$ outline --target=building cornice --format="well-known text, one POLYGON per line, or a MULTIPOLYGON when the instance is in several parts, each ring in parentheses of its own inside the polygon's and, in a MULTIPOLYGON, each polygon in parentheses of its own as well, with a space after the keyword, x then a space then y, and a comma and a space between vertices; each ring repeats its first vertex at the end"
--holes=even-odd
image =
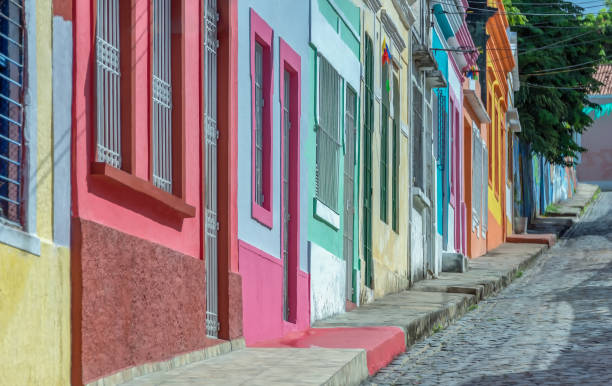
POLYGON ((366 5, 372 12, 377 13, 380 9, 382 6, 382 4, 380 0, 363 0, 363 1, 366 5))
POLYGON ((394 6, 399 15, 402 22, 405 28, 410 29, 413 24, 415 23, 416 19, 407 0, 392 0, 394 6))
POLYGON ((393 43, 397 49, 401 53, 406 47, 406 42, 402 37, 397 27, 393 21, 389 16, 386 10, 383 9, 381 12, 381 21, 384 29, 388 36, 392 39, 393 43))

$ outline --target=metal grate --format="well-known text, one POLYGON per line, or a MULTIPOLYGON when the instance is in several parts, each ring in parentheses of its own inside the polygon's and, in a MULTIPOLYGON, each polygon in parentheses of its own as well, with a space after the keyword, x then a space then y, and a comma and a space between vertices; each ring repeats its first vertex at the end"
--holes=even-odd
POLYGON ((96 73, 97 91, 97 147, 96 156, 98 161, 106 163, 117 168, 121 168, 121 135, 120 102, 120 55, 119 0, 97 0, 96 54, 97 69, 96 73))
POLYGON ((204 111, 205 143, 205 174, 206 182, 205 189, 206 215, 205 230, 206 238, 205 242, 206 286, 206 332, 208 336, 216 338, 219 330, 218 313, 218 236, 219 225, 217 217, 218 202, 217 197, 218 175, 217 164, 217 142, 219 135, 217 124, 217 51, 218 47, 217 32, 218 15, 217 10, 217 0, 204 0, 204 67, 203 71, 204 111))
POLYGON ((289 237, 290 211, 289 202, 290 188, 289 184, 290 178, 290 131, 291 127, 290 114, 290 97, 291 83, 290 74, 284 70, 284 87, 283 116, 283 132, 284 136, 283 161, 283 174, 282 178, 283 190, 283 265, 283 316, 284 320, 289 320, 290 313, 289 304, 289 237))
POLYGON ((340 141, 340 92, 341 78, 335 70, 324 58, 320 56, 319 83, 319 123, 316 136, 316 155, 317 167, 316 171, 317 197, 320 201, 334 211, 338 212, 338 193, 339 177, 338 169, 340 141))
POLYGON ((260 43, 255 43, 255 112, 256 118, 255 141, 255 202, 259 205, 263 205, 265 198, 263 192, 263 107, 264 103, 263 96, 263 48, 260 43))
POLYGON ((354 219, 354 184, 355 162, 355 136, 356 130, 355 126, 356 106, 356 94, 349 88, 347 88, 346 101, 345 127, 346 137, 346 151, 344 161, 344 201, 345 205, 344 212, 344 226, 343 235, 344 247, 343 251, 344 257, 347 266, 346 279, 346 299, 352 301, 352 281, 353 241, 354 219))
POLYGON ((152 107, 153 143, 153 181, 154 185, 168 192, 172 192, 172 98, 171 75, 171 0, 153 0, 153 79, 152 83, 153 93, 152 107))
POLYGON ((420 188, 425 193, 424 176, 423 142, 423 97, 420 88, 414 83, 413 88, 413 144, 413 186, 420 188))
POLYGON ((388 64, 384 64, 382 67, 381 83, 382 89, 381 135, 380 152, 380 219, 385 222, 387 222, 387 218, 388 174, 388 145, 389 141, 388 136, 388 130, 390 114, 389 97, 389 86, 388 64))
POLYGON ((24 41, 24 30, 23 25, 24 11, 22 1, 4 1, 0 2, 0 76, 1 80, 0 85, 0 217, 16 225, 21 225, 22 213, 22 180, 23 166, 22 162, 24 153, 23 144, 23 118, 24 114, 23 97, 24 41))

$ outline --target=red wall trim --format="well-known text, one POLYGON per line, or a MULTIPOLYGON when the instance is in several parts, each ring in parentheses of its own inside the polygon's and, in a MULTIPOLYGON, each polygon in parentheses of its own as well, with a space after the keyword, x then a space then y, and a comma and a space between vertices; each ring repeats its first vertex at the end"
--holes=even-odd
POLYGON ((223 339, 234 339, 242 336, 242 287, 239 269, 237 229, 237 96, 238 45, 237 0, 219 1, 218 6, 219 17, 218 26, 218 125, 219 129, 218 148, 218 186, 219 205, 218 210, 218 219, 220 226, 218 235, 219 249, 218 263, 219 281, 218 287, 219 293, 219 314, 220 326, 219 337, 223 339))
MULTIPOLYGON (((280 202, 285 203, 285 194, 289 193, 289 211, 290 215, 288 244, 288 261, 282 262, 288 265, 288 288, 289 308, 290 312, 288 317, 289 321, 295 323, 297 316, 297 272, 300 258, 299 254, 300 214, 299 198, 300 192, 300 145, 301 91, 301 57, 280 37, 279 42, 279 84, 281 128, 281 194, 280 202), (282 180, 285 173, 284 167, 285 163, 284 155, 285 143, 284 129, 285 125, 284 121, 285 71, 290 74, 290 105, 289 109, 291 125, 291 133, 289 147, 289 192, 285 192, 282 180)), ((281 251, 284 250, 284 210, 281 209, 281 251)))
POLYGON ((252 108, 252 182, 252 217, 269 228, 273 228, 273 215, 272 204, 273 200, 272 177, 273 172, 272 161, 273 101, 272 103, 273 85, 273 29, 251 8, 250 13, 250 35, 251 45, 250 49, 252 108), (260 43, 263 49, 262 71, 263 83, 262 88, 264 103, 262 115, 263 141, 262 179, 264 199, 263 206, 256 203, 255 196, 255 156, 256 152, 255 145, 256 122, 255 95, 255 43, 260 43))

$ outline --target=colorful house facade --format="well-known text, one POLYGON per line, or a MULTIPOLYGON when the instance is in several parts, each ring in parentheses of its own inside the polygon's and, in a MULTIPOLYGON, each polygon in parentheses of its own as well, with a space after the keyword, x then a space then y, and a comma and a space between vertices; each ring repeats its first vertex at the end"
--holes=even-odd
POLYGON ((241 278, 238 272, 236 229, 236 107, 230 103, 236 96, 234 73, 229 70, 237 67, 236 2, 127 2, 112 0, 74 2, 74 79, 72 115, 72 180, 71 235, 72 327, 72 384, 88 383, 149 362, 157 362, 219 343, 218 338, 229 340, 242 336, 241 278))
POLYGON ((0 384, 13 385, 38 384, 69 384, 71 364, 70 273, 70 162, 72 15, 69 2, 46 0, 17 0, 1 2, 0 37, 0 198, 0 353, 0 384))
POLYGON ((309 21, 302 16, 310 12, 309 2, 290 3, 285 1, 241 1, 238 5, 238 150, 238 245, 239 269, 243 282, 242 286, 244 335, 247 344, 279 337, 289 332, 308 328, 310 324, 310 280, 306 239, 309 214, 313 212, 308 199, 309 171, 304 152, 312 117, 312 89, 313 69, 309 66, 312 54, 309 45, 309 21))
POLYGON ((508 129, 506 119, 509 103, 508 98, 509 86, 507 76, 514 68, 515 64, 513 56, 503 53, 511 51, 510 41, 507 33, 508 24, 502 2, 496 0, 491 6, 498 11, 486 21, 486 31, 489 36, 486 53, 487 112, 491 120, 487 134, 488 152, 488 178, 489 182, 488 195, 487 250, 491 250, 505 242, 506 235, 512 232, 511 217, 508 217, 506 197, 508 190, 512 193, 511 184, 511 177, 506 176, 506 149, 508 129))
POLYGON ((304 173, 307 209, 304 214, 307 220, 307 253, 310 272, 310 318, 311 322, 346 311, 347 302, 356 303, 360 283, 359 266, 356 261, 358 220, 355 209, 357 198, 357 177, 356 158, 358 111, 360 92, 360 36, 361 22, 359 8, 349 1, 310 0, 310 51, 308 55, 309 79, 304 88, 308 87, 310 97, 309 111, 313 112, 312 119, 306 123, 303 159, 309 171, 304 173))
POLYGON ((397 292, 408 287, 409 277, 408 230, 410 186, 409 180, 410 152, 407 138, 409 112, 407 100, 409 91, 405 86, 409 83, 410 63, 408 46, 410 29, 415 20, 412 12, 405 2, 366 2, 362 3, 362 50, 361 54, 363 71, 361 82, 362 95, 361 112, 359 167, 360 171, 360 209, 361 227, 359 249, 363 257, 360 296, 359 303, 367 303, 388 293, 397 292))

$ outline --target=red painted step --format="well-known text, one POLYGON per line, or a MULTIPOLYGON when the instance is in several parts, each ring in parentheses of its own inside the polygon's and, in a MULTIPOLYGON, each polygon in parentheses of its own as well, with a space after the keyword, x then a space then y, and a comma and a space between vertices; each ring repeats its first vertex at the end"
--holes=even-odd
POLYGON ((378 326, 376 327, 348 327, 326 328, 311 328, 304 331, 292 332, 281 338, 257 343, 249 347, 262 347, 279 348, 283 347, 302 348, 318 347, 329 348, 361 348, 366 350, 368 370, 371 376, 392 361, 394 357, 406 350, 404 331, 398 327, 378 326))
POLYGON ((553 234, 511 234, 513 235, 507 236, 506 241, 510 243, 521 243, 542 244, 546 244, 550 247, 555 244, 556 240, 556 236, 553 234))

